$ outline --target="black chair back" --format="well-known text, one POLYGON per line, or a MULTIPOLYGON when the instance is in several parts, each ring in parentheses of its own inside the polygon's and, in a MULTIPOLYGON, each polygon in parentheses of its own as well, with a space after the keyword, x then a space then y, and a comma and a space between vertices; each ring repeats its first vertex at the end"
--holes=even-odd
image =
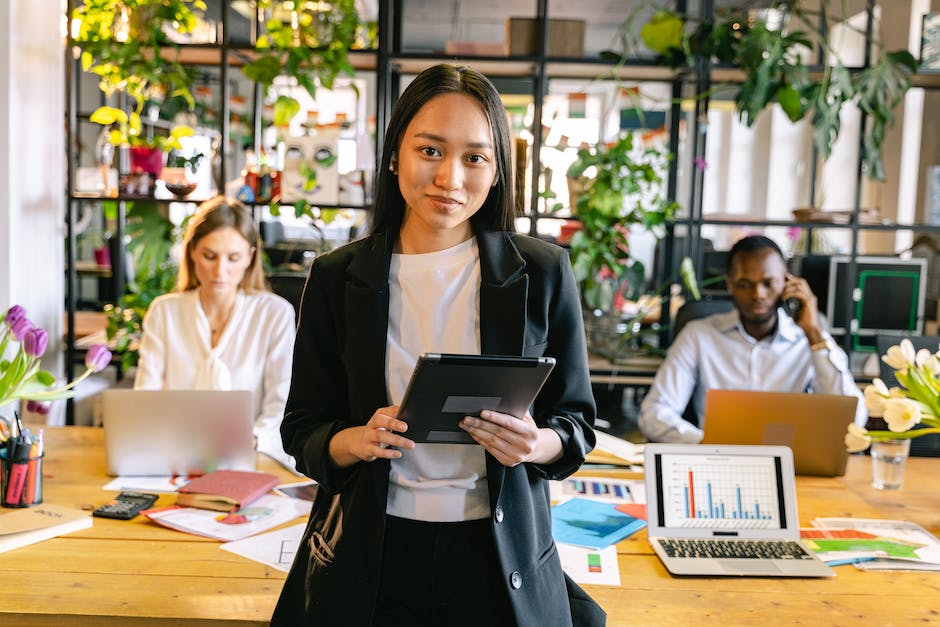
POLYGON ((702 300, 691 300, 684 303, 677 312, 673 326, 672 339, 675 339, 684 326, 690 321, 696 319, 706 317, 713 314, 727 312, 734 308, 734 304, 729 294, 717 294, 704 297, 702 300))
MULTIPOLYGON (((888 335, 876 335, 876 343, 879 359, 880 377, 889 388, 900 386, 892 368, 883 361, 880 357, 886 353, 889 347, 899 344, 902 339, 906 338, 910 340, 914 346, 915 350, 926 349, 932 353, 936 353, 940 344, 940 336, 918 336, 888 335)), ((940 434, 929 434, 911 440, 910 455, 919 456, 940 457, 940 434)))
POLYGON ((284 272, 279 272, 268 275, 267 279, 271 288, 272 292, 284 298, 293 305, 295 313, 295 323, 299 318, 299 313, 306 280, 306 274, 302 273, 284 272))

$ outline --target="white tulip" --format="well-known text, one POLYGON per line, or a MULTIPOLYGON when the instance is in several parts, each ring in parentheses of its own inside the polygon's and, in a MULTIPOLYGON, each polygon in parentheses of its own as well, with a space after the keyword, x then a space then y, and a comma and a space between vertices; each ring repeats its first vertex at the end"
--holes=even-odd
POLYGON ((889 396, 889 392, 883 381, 879 378, 875 378, 871 385, 866 386, 864 390, 864 400, 870 416, 875 417, 880 417, 884 414, 885 404, 889 396))
POLYGON ((935 377, 940 374, 940 358, 935 354, 930 354, 928 358, 924 362, 923 367, 929 372, 931 376, 935 377))
POLYGON ((904 398, 890 398, 885 402, 884 413, 884 418, 887 423, 889 430, 896 432, 904 432, 910 429, 915 425, 920 423, 922 414, 920 405, 912 400, 904 398))
POLYGON ((862 451, 868 448, 871 443, 871 439, 866 429, 854 423, 850 423, 844 439, 847 450, 851 453, 862 451))
POLYGON ((885 363, 895 370, 904 371, 910 366, 914 364, 916 355, 913 344, 906 338, 901 341, 900 345, 891 346, 882 358, 885 363))

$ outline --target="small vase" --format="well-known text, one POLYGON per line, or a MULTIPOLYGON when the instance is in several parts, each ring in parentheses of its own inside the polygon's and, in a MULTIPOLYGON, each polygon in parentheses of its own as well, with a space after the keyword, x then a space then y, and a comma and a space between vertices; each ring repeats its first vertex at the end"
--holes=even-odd
POLYGON ((614 362, 625 355, 636 351, 638 347, 636 341, 639 335, 641 324, 639 319, 624 319, 620 312, 615 312, 596 310, 592 311, 584 310, 583 314, 587 346, 590 352, 614 362))
POLYGON ((870 451, 872 468, 872 486, 877 489, 886 490, 897 490, 902 487, 906 462, 909 454, 911 439, 893 439, 895 440, 876 441, 872 442, 870 451))
POLYGON ((165 153, 159 148, 155 147, 135 146, 129 147, 130 165, 131 174, 140 173, 147 173, 151 175, 154 180, 159 178, 162 172, 164 165, 165 153))

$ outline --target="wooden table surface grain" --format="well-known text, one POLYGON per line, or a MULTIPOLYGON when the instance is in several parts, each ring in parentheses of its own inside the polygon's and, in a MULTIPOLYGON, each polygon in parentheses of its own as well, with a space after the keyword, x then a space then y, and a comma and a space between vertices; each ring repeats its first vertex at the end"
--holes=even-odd
MULTIPOLYGON (((266 626, 286 574, 220 549, 219 542, 166 529, 139 517, 129 522, 95 518, 92 528, 0 554, 0 625, 49 626, 266 626)), ((940 624, 940 572, 866 572, 840 565, 833 579, 671 577, 650 549, 644 529, 617 545, 622 582, 621 587, 585 586, 608 613, 608 625, 756 625, 760 624, 881 625, 940 624)), ((870 487, 870 459, 865 456, 852 456, 846 478, 797 478, 800 521, 806 527, 815 516, 840 516, 894 518, 914 521, 940 536, 940 459, 910 458, 904 488, 897 492, 878 491, 870 487)), ((45 501, 75 507, 100 505, 114 494, 100 489, 107 481, 101 429, 91 427, 48 428, 44 473, 45 501)), ((297 479, 266 458, 259 457, 259 467, 292 482, 297 479)), ((624 476, 620 471, 588 471, 584 474, 624 476)), ((170 505, 175 497, 164 494, 156 505, 170 505)))

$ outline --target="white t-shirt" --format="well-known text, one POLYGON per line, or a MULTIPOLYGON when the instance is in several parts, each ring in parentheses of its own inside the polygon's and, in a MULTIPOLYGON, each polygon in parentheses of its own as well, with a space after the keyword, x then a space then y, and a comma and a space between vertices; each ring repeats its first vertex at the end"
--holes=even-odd
MULTIPOLYGON (((473 238, 452 248, 432 253, 410 255, 392 254, 390 270, 389 326, 387 337, 386 377, 391 404, 400 404, 419 354, 425 352, 480 354, 479 306, 481 277, 477 241, 473 238)), ((400 459, 392 460, 387 507, 387 514, 409 519, 438 522, 450 522, 487 518, 490 514, 484 449, 476 445, 438 444, 417 444, 413 450, 404 452, 400 459)))
POLYGON ((258 449, 293 471, 294 459, 284 452, 279 430, 290 385, 293 347, 295 332, 294 312, 291 304, 279 296, 266 292, 247 293, 239 291, 232 314, 216 346, 211 348, 209 321, 203 310, 196 290, 163 295, 153 301, 144 318, 135 389, 195 389, 250 390, 255 411, 255 434, 258 439, 258 449))

